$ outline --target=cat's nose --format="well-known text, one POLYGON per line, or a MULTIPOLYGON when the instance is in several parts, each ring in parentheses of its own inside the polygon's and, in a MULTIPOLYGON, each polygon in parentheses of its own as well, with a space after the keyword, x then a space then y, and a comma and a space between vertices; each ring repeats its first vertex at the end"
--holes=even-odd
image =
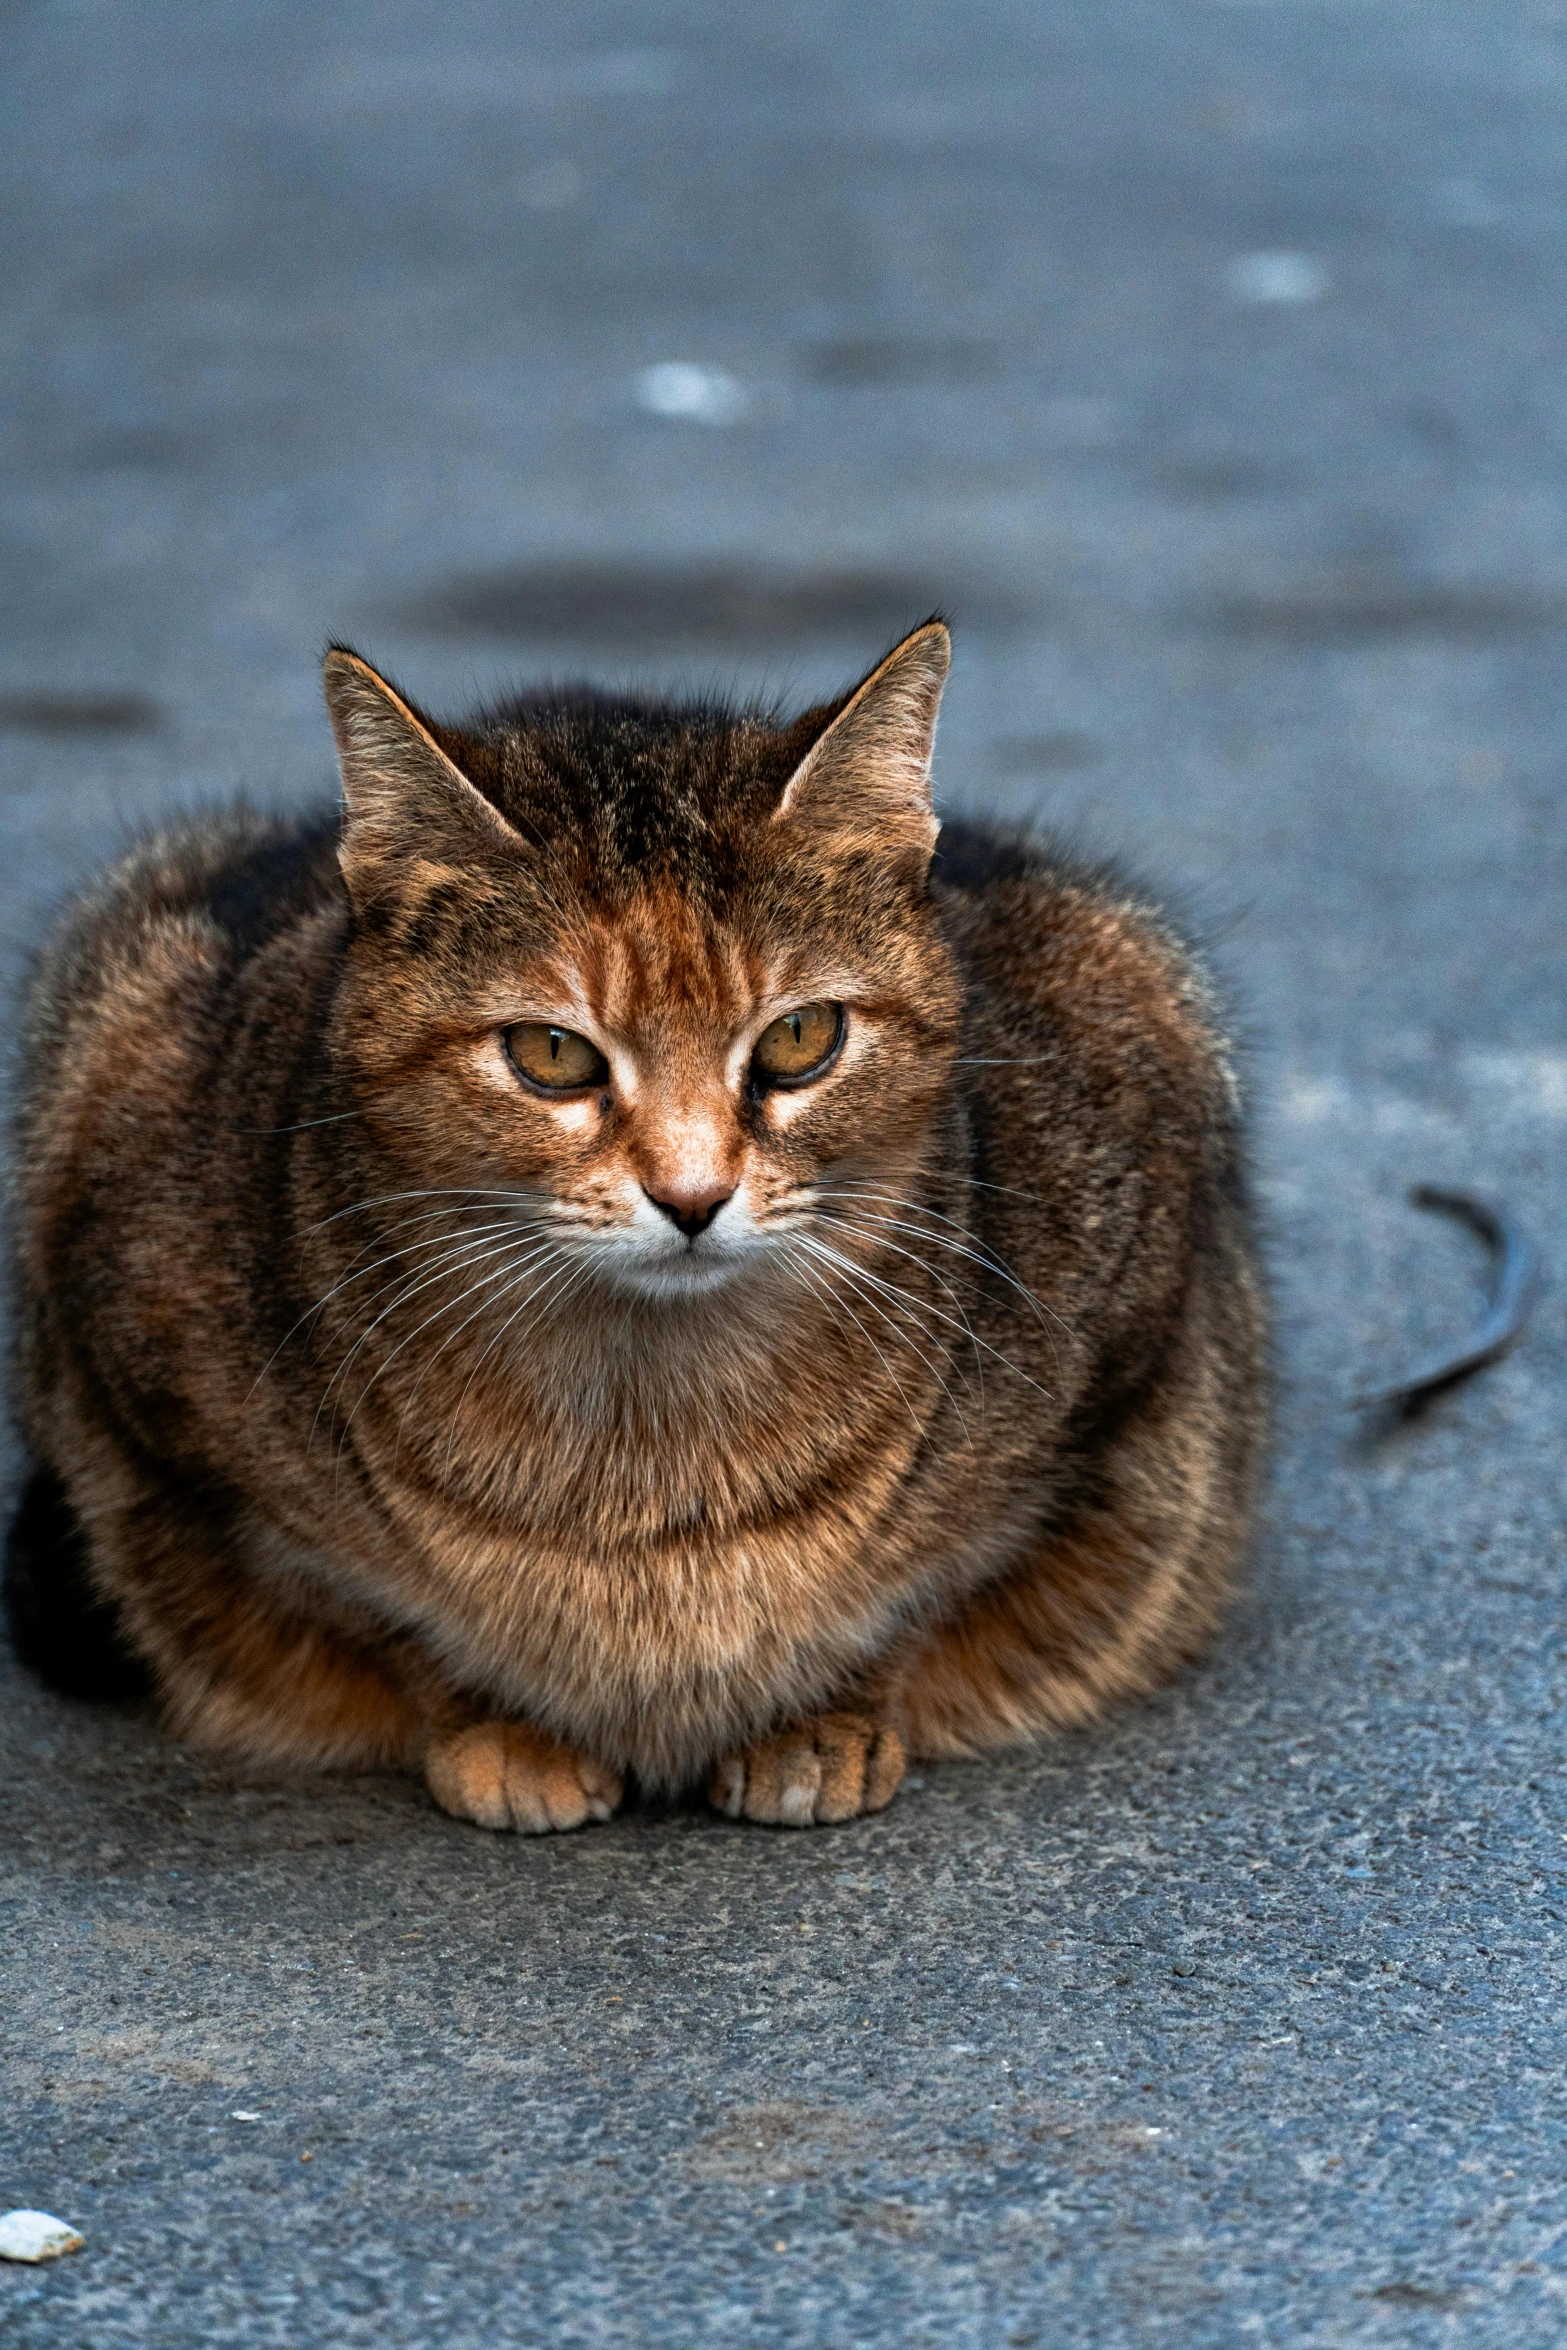
POLYGON ((667 1188, 664 1197, 649 1191, 647 1195, 655 1207, 673 1222, 687 1238, 693 1240, 712 1223, 721 1208, 733 1194, 732 1188, 711 1185, 667 1188))

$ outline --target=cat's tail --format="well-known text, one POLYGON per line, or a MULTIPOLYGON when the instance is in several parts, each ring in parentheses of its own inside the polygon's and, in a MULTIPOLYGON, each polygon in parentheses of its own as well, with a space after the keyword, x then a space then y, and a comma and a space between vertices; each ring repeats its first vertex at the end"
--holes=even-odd
POLYGON ((62 1483, 52 1469, 35 1466, 26 1478, 5 1542, 4 1607, 12 1644, 20 1660, 61 1693, 82 1699, 107 1700, 145 1695, 151 1686, 146 1669, 124 1639, 115 1610, 94 1590, 88 1571, 86 1538, 62 1483))

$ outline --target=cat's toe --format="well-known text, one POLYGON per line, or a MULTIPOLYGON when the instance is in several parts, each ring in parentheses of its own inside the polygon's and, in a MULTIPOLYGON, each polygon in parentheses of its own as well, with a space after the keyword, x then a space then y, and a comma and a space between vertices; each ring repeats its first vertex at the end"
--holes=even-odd
POLYGON ((725 1757, 712 1771, 707 1786, 708 1797, 714 1808, 726 1816, 737 1819, 743 1816, 747 1773, 745 1756, 738 1754, 725 1757))
POLYGON ((820 1775, 815 1814, 818 1821, 831 1822, 881 1810, 894 1798, 905 1772, 905 1755, 901 1737, 889 1724, 853 1715, 831 1715, 814 1724, 820 1775))
POLYGON ((901 1739, 890 1725, 864 1716, 840 1713, 825 1715, 724 1760, 714 1770, 708 1782, 709 1799, 724 1815, 783 1827, 835 1823, 884 1808, 898 1789, 906 1763, 901 1739))
POLYGON ((494 1830, 539 1833, 564 1831, 611 1817, 621 1800, 622 1782, 617 1774, 564 1746, 547 1734, 520 1723, 487 1722, 437 1740, 424 1757, 427 1784, 437 1803, 452 1815, 494 1830))

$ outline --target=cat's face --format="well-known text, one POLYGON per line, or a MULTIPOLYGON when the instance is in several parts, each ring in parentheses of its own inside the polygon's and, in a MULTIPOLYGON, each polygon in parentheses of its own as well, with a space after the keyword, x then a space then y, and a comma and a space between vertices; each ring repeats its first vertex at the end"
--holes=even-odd
POLYGON ((340 1048, 409 1187, 467 1186, 495 1197, 497 1225, 521 1220, 565 1260, 646 1295, 683 1298, 774 1266, 819 1282, 844 1220, 905 1194, 956 1049, 958 988, 924 888, 930 846, 929 749, 948 646, 940 628, 916 632, 811 741, 745 723, 685 730, 596 712, 556 726, 526 722, 441 746, 377 678, 342 655, 333 702, 349 797, 344 859, 357 919, 340 1048))

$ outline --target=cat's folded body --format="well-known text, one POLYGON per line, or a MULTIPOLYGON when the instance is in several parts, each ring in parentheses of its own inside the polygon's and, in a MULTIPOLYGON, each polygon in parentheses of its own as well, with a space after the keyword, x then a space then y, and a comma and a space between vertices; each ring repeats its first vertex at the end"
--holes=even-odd
POLYGON ((327 664, 346 792, 341 823, 213 819, 149 842, 69 915, 34 981, 16 1164, 20 1416, 38 1468, 12 1540, 11 1601, 24 1646, 68 1680, 93 1611, 145 1665, 180 1735, 250 1757, 422 1767, 446 1807, 492 1826, 567 1826, 612 1810, 627 1771, 661 1788, 703 1777, 725 1810, 783 1822, 842 1817, 888 1800, 906 1755, 974 1754, 1089 1715, 1163 1677, 1210 1632, 1243 1541, 1262 1418, 1261 1309, 1238 1171, 1234 1087, 1195 966, 1148 907, 1042 854, 961 829, 935 839, 927 770, 948 640, 928 624, 842 703, 795 721, 567 698, 439 728, 344 652, 327 664))

